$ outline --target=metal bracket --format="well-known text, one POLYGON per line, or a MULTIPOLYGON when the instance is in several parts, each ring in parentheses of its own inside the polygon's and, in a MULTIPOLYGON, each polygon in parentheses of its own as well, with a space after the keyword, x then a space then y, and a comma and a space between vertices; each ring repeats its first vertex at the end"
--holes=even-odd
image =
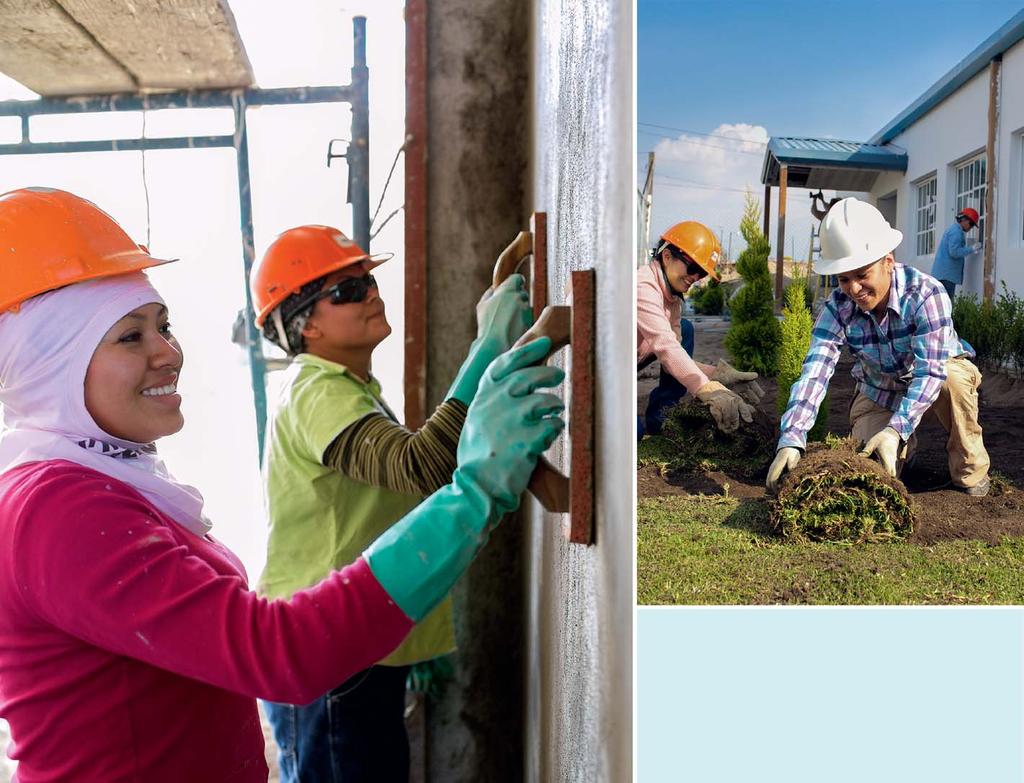
POLYGON ((569 422, 570 456, 570 476, 565 476, 542 456, 532 474, 528 489, 549 512, 570 514, 563 531, 571 543, 592 544, 594 539, 593 522, 594 467, 593 446, 595 299, 595 270, 575 271, 571 273, 571 304, 546 306, 547 291, 546 214, 538 211, 531 219, 531 232, 522 231, 498 257, 492 276, 492 283, 495 287, 517 270, 527 256, 532 256, 531 283, 531 299, 536 320, 533 326, 517 341, 519 345, 543 335, 552 339, 552 348, 545 360, 558 350, 568 346, 571 351, 569 422))
POLYGON ((330 168, 332 160, 339 158, 348 158, 348 151, 341 153, 333 153, 333 147, 336 142, 341 142, 347 145, 351 144, 350 140, 346 139, 331 139, 329 142, 326 163, 328 168, 330 168))

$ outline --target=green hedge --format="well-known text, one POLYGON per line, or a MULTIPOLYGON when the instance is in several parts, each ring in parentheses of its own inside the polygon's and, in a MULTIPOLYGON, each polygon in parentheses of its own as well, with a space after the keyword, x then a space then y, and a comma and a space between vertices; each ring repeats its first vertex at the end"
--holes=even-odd
POLYGON ((1003 281, 1001 294, 993 301, 979 301, 976 295, 960 293, 954 300, 952 310, 954 326, 959 336, 969 342, 976 352, 979 364, 997 370, 1011 362, 1019 379, 1024 377, 1024 301, 1016 293, 1010 292, 1003 281))

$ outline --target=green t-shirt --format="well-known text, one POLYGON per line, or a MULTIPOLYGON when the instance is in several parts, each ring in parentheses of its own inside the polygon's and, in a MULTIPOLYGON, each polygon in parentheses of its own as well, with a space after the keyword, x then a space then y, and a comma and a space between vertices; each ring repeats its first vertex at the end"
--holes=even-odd
MULTIPOLYGON (((378 381, 363 382, 343 366, 309 354, 300 354, 288 368, 279 408, 269 424, 264 472, 269 525, 267 561, 259 583, 259 593, 270 598, 289 598, 294 592, 317 583, 334 570, 354 562, 372 541, 422 501, 422 496, 400 493, 359 482, 322 465, 324 451, 343 430, 371 412, 395 418, 382 399, 378 381)), ((386 665, 406 665, 451 652, 455 646, 450 597, 419 623, 398 649, 379 663, 386 665)))

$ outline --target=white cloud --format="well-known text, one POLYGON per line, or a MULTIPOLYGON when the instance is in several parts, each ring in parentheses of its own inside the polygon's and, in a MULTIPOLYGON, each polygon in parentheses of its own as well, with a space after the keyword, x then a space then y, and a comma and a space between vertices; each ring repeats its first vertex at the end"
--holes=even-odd
MULTIPOLYGON (((761 174, 769 134, 764 126, 746 123, 720 124, 708 135, 685 133, 660 140, 655 146, 655 174, 651 228, 651 244, 664 229, 679 221, 689 219, 701 221, 721 237, 724 249, 735 257, 745 246, 738 229, 744 206, 744 193, 748 190, 763 204, 764 195, 761 174)), ((788 189, 785 253, 799 259, 806 259, 813 219, 809 210, 810 200, 807 189, 788 189)), ((771 223, 769 233, 774 255, 777 236, 778 188, 772 188, 771 223)), ((642 184, 647 164, 645 155, 638 165, 638 183, 642 184)))

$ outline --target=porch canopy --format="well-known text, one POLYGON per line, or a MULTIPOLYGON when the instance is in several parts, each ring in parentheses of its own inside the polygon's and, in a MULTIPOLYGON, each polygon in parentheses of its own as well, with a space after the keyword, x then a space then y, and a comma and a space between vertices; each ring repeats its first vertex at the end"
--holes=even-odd
POLYGON ((765 187, 764 207, 763 211, 764 233, 768 236, 772 187, 779 187, 777 255, 775 296, 777 308, 781 308, 783 289, 783 251, 785 244, 786 193, 788 187, 829 190, 864 192, 871 189, 880 173, 887 171, 906 172, 908 160, 906 151, 892 146, 814 138, 772 137, 768 143, 762 168, 761 180, 765 187))

